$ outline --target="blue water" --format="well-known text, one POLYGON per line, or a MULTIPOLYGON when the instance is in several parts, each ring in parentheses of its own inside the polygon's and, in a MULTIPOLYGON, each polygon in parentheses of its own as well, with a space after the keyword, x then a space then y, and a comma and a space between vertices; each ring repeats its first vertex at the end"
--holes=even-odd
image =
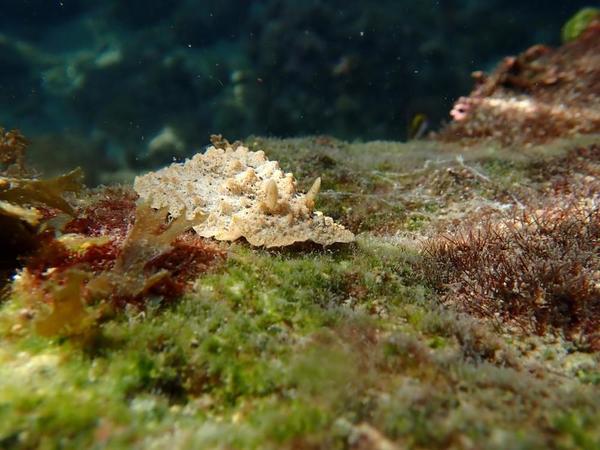
POLYGON ((328 1, 272 0, 257 1, 128 0, 3 0, 0 21, 0 126, 21 129, 31 139, 37 159, 42 160, 46 154, 54 165, 73 166, 92 159, 97 170, 135 170, 160 165, 174 158, 182 158, 207 142, 210 133, 221 133, 233 140, 253 135, 293 136, 324 133, 346 139, 405 139, 409 122, 415 114, 424 114, 433 129, 446 119, 453 100, 471 90, 471 71, 491 69, 505 55, 517 53, 536 43, 558 45, 562 23, 588 2, 496 0, 397 1, 335 0, 328 1))

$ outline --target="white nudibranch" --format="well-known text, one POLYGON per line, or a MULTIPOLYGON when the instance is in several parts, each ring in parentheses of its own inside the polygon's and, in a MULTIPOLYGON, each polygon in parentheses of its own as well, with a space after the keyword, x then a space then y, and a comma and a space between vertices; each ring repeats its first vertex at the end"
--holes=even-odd
POLYGON ((220 240, 234 240, 243 236, 251 245, 270 247, 286 246, 298 242, 310 241, 324 245, 353 242, 354 234, 318 211, 314 211, 315 201, 321 187, 321 178, 317 178, 306 194, 297 193, 294 176, 281 170, 277 161, 269 161, 262 151, 254 152, 239 144, 235 148, 230 145, 223 148, 209 147, 205 153, 200 153, 183 163, 173 164, 160 170, 136 177, 133 187, 143 200, 150 198, 153 208, 167 208, 173 218, 177 217, 183 211, 191 212, 200 211, 208 216, 207 220, 195 226, 194 230, 203 237, 210 237, 220 240))

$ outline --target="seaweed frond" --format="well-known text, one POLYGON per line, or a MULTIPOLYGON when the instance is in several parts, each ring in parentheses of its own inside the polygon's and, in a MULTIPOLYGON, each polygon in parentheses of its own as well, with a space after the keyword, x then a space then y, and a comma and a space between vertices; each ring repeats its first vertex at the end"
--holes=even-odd
POLYGON ((44 208, 53 208, 71 215, 73 215, 73 210, 69 203, 62 197, 65 192, 76 192, 80 190, 82 186, 83 176, 82 170, 78 168, 64 175, 45 180, 24 178, 0 178, 0 200, 30 210, 34 210, 36 206, 44 208))
MULTIPOLYGON (((56 238, 52 232, 43 233, 39 250, 28 259, 25 268, 17 275, 12 292, 12 298, 17 300, 26 313, 20 318, 26 323, 32 323, 35 331, 42 336, 66 336, 91 337, 98 328, 97 324, 129 304, 141 309, 152 299, 171 300, 183 294, 192 279, 222 258, 223 253, 204 239, 186 232, 204 218, 186 219, 185 215, 168 222, 167 211, 152 209, 148 202, 141 201, 133 211, 121 210, 129 230, 123 237, 121 225, 106 229, 109 234, 97 235, 99 229, 94 222, 82 222, 76 219, 66 228, 75 228, 83 224, 92 225, 88 230, 90 235, 71 233, 56 238)), ((109 211, 109 204, 104 204, 103 215, 109 211)), ((123 205, 118 201, 114 204, 119 210, 123 205)), ((21 319, 21 328, 25 325, 21 319)))
POLYGON ((172 244, 178 236, 200 222, 204 218, 197 216, 191 220, 186 219, 185 215, 178 217, 165 226, 167 212, 164 208, 157 211, 151 208, 149 201, 142 201, 136 206, 135 221, 126 238, 112 270, 97 277, 87 287, 100 293, 111 293, 117 298, 133 299, 138 298, 170 274, 168 270, 160 268, 150 273, 146 269, 151 262, 164 255, 173 248, 172 244))
MULTIPOLYGON (((59 335, 73 335, 82 336, 93 330, 93 326, 96 320, 97 314, 86 307, 84 293, 85 288, 84 284, 89 278, 91 274, 76 270, 70 270, 64 273, 61 280, 51 282, 43 289, 35 290, 29 293, 33 296, 45 293, 49 301, 45 309, 50 310, 37 315, 35 322, 35 329, 38 334, 48 337, 59 335)), ((35 298, 31 297, 31 301, 35 302, 35 298)))
POLYGON ((5 279, 18 265, 18 258, 38 248, 41 242, 38 232, 43 221, 61 213, 73 215, 73 209, 63 195, 68 192, 78 192, 81 188, 83 175, 81 169, 76 169, 64 175, 45 180, 29 176, 25 164, 25 155, 27 142, 21 133, 15 130, 6 132, 0 127, 0 237, 3 241, 3 252, 0 261, 1 279, 5 279))

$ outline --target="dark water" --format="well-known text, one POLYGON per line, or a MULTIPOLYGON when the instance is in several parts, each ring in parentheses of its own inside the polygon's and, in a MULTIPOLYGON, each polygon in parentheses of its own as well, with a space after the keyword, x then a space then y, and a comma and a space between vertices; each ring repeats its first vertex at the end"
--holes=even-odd
POLYGON ((221 133, 232 139, 255 135, 293 136, 311 134, 327 134, 346 139, 405 139, 408 122, 417 113, 425 114, 433 128, 446 119, 453 100, 471 89, 470 73, 477 69, 490 70, 501 58, 537 43, 559 45, 561 25, 587 1, 460 0, 378 1, 354 0, 159 1, 145 0, 2 0, 0 23, 0 126, 22 129, 33 141, 34 153, 42 166, 90 165, 96 171, 140 170, 188 155, 207 142, 208 134, 221 133))

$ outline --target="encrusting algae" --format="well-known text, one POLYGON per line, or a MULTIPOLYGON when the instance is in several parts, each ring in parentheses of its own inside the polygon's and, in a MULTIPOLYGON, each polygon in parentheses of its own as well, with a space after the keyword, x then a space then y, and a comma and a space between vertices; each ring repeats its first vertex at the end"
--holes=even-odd
POLYGON ((152 208, 166 208, 173 219, 186 212, 189 219, 198 213, 207 214, 206 220, 193 228, 201 237, 212 237, 218 240, 231 241, 243 237, 253 246, 282 247, 296 243, 309 241, 326 246, 336 243, 348 243, 354 240, 354 234, 320 212, 314 210, 316 197, 319 191, 321 181, 318 177, 305 195, 297 193, 295 180, 292 173, 283 173, 278 162, 268 160, 263 151, 251 151, 242 145, 225 143, 221 147, 210 146, 204 154, 200 153, 183 163, 177 163, 152 173, 137 177, 133 187, 142 199, 149 199, 152 208))

